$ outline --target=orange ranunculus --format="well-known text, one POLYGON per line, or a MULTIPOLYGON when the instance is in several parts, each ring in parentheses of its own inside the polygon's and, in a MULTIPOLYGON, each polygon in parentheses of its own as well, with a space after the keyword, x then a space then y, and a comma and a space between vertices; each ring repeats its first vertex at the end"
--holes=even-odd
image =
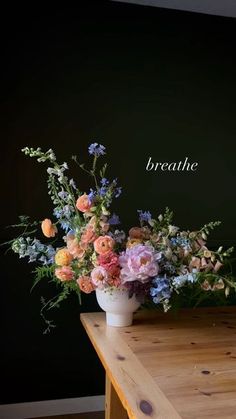
POLYGON ((79 286, 79 287, 83 292, 88 294, 91 293, 94 289, 94 287, 89 277, 87 276, 80 276, 76 281, 79 286))
POLYGON ((103 236, 101 236, 96 239, 94 243, 94 247, 95 251, 99 254, 104 254, 112 250, 114 246, 114 242, 113 238, 107 235, 103 236))
POLYGON ((58 250, 55 256, 55 263, 60 266, 64 266, 69 265, 73 258, 73 256, 72 256, 67 248, 63 248, 59 250, 58 250))
POLYGON ((43 233, 47 238, 54 237, 57 232, 57 228, 56 226, 52 224, 51 220, 46 218, 46 219, 43 220, 41 224, 41 228, 43 233))
POLYGON ((92 206, 89 200, 88 195, 84 193, 84 194, 80 196, 77 200, 76 205, 77 209, 82 212, 88 212, 92 206))
POLYGON ((73 279, 74 274, 72 268, 69 266, 63 266, 59 268, 56 268, 55 271, 55 276, 62 281, 69 281, 73 279))

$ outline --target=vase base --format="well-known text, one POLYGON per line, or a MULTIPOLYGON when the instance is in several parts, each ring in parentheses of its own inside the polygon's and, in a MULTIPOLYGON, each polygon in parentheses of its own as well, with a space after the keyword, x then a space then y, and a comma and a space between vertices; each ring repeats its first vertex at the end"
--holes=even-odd
POLYGON ((119 327, 123 327, 132 325, 133 319, 133 313, 125 313, 121 314, 113 313, 106 312, 106 322, 108 326, 119 327))

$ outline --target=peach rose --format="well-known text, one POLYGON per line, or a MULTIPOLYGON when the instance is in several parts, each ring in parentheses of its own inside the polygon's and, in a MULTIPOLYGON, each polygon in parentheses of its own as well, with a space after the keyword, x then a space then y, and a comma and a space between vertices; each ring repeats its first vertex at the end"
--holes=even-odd
POLYGON ((58 250, 55 256, 55 263, 60 266, 64 266, 69 265, 73 258, 73 256, 72 256, 67 248, 63 248, 59 250, 58 250))
POLYGON ((87 276, 80 276, 76 281, 79 286, 80 290, 87 294, 91 293, 94 289, 94 286, 91 281, 89 277, 87 276))
POLYGON ((73 257, 74 258, 81 258, 84 256, 85 252, 85 245, 79 244, 78 240, 73 234, 67 236, 66 240, 67 246, 67 250, 68 248, 69 252, 73 257))
POLYGON ((129 237, 132 239, 142 239, 143 237, 143 233, 142 228, 138 227, 132 227, 129 231, 129 237))
POLYGON ((54 237, 57 232, 57 228, 56 226, 52 224, 51 220, 46 218, 46 219, 43 220, 41 224, 41 228, 43 233, 47 238, 54 237))
POLYGON ((74 274, 72 268, 69 266, 63 266, 60 268, 56 268, 55 271, 55 276, 62 281, 71 281, 73 278, 74 274))
POLYGON ((76 206, 79 211, 84 212, 88 212, 90 209, 92 205, 89 200, 88 195, 84 193, 84 194, 77 199, 76 206))
POLYGON ((113 238, 107 235, 103 236, 101 236, 97 238, 94 242, 94 248, 97 253, 101 255, 112 250, 114 246, 114 242, 113 238))
POLYGON ((88 223, 88 227, 93 227, 94 231, 96 227, 100 227, 103 232, 105 233, 109 230, 110 226, 108 222, 106 221, 108 220, 107 217, 103 216, 102 216, 99 221, 96 216, 92 216, 92 217, 88 223))
POLYGON ((87 227, 82 234, 81 239, 81 241, 82 245, 86 245, 90 243, 93 243, 97 238, 97 236, 93 228, 91 227, 87 227))

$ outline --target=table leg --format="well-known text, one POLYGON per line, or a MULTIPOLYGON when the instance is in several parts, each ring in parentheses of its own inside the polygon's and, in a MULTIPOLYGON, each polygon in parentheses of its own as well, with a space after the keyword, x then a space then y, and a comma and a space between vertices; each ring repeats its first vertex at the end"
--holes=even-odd
POLYGON ((122 404, 113 386, 107 374, 106 375, 106 381, 105 402, 105 419, 128 419, 128 417, 127 413, 122 404))

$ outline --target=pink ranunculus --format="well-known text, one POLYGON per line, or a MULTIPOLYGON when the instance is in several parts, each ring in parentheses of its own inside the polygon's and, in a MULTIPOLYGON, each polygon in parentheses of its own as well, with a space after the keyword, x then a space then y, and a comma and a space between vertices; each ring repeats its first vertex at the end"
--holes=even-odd
POLYGON ((153 277, 158 274, 159 267, 157 262, 160 258, 161 254, 155 251, 151 246, 139 244, 125 250, 119 258, 119 262, 122 269, 120 275, 122 284, 124 283, 137 280, 141 282, 144 282, 148 280, 148 278, 153 277))
POLYGON ((80 276, 76 281, 80 288, 83 292, 88 294, 92 292, 94 290, 94 286, 92 282, 91 281, 90 277, 86 276, 80 276))
POLYGON ((120 270, 119 266, 112 265, 114 266, 110 266, 108 273, 109 273, 108 284, 111 286, 116 287, 118 288, 121 284, 120 274, 120 270))
POLYGON ((89 211, 92 205, 87 194, 84 193, 84 194, 79 197, 76 202, 76 206, 78 210, 84 213, 89 211))
POLYGON ((81 238, 81 243, 82 245, 86 245, 90 243, 93 243, 97 238, 97 236, 93 227, 89 226, 83 231, 81 238))
POLYGON ((56 268, 55 271, 55 276, 59 279, 64 282, 65 281, 71 281, 73 279, 74 273, 71 267, 69 266, 63 266, 59 268, 56 268))
POLYGON ((99 236, 94 242, 94 248, 96 252, 100 255, 102 255, 112 250, 114 246, 114 242, 115 243, 113 238, 107 235, 103 236, 99 236))
POLYGON ((93 269, 91 273, 91 280, 95 287, 102 288, 107 284, 108 278, 108 274, 106 270, 101 266, 98 266, 93 269))
POLYGON ((119 257, 115 252, 111 251, 109 251, 104 254, 100 254, 97 259, 97 261, 98 265, 104 267, 108 272, 109 270, 109 269, 115 266, 118 266, 119 261, 119 257))

